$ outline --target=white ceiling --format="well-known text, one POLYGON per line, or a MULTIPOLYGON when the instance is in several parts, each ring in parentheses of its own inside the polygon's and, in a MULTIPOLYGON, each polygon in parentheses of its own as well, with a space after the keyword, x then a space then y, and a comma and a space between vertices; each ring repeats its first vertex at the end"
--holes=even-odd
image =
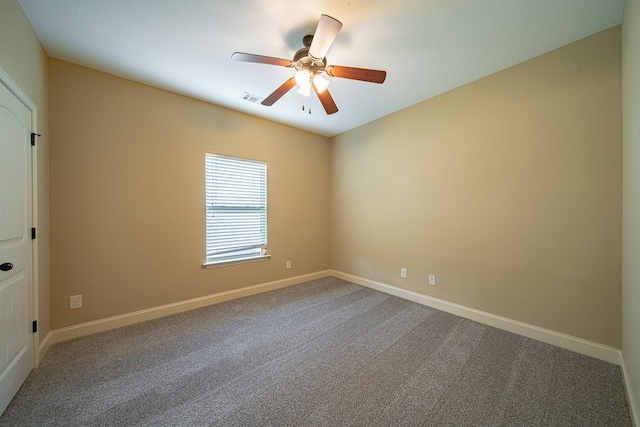
POLYGON ((252 0, 18 0, 48 55, 57 58, 145 83, 250 114, 327 136, 336 135, 549 51, 621 23, 624 9, 624 0, 252 0), (387 80, 382 85, 329 77, 331 93, 339 109, 338 113, 328 116, 313 93, 311 99, 312 115, 302 111, 302 96, 292 90, 270 108, 240 99, 244 91, 264 98, 294 73, 292 69, 268 65, 231 61, 231 53, 238 51, 289 59, 302 47, 302 36, 313 32, 321 14, 331 15, 344 25, 327 56, 328 64, 387 70, 387 80))

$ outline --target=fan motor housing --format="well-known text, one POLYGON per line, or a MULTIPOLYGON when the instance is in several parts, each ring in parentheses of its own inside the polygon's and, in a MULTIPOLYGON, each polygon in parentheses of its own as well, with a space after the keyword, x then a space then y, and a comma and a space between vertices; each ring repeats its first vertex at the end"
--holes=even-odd
POLYGON ((312 58, 309 54, 309 48, 313 39, 313 35, 308 35, 303 38, 303 43, 305 47, 302 48, 295 53, 293 60, 296 64, 295 65, 296 70, 302 70, 306 69, 314 72, 315 73, 320 73, 324 71, 326 67, 327 63, 326 57, 320 60, 316 60, 312 58))

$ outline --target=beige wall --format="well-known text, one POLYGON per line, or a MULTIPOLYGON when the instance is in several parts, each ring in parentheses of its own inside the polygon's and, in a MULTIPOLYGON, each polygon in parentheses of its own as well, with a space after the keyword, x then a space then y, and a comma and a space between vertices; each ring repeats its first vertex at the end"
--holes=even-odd
POLYGON ((621 348, 621 69, 620 26, 582 40, 341 135, 332 139, 331 268, 610 346, 621 348), (426 282, 428 274, 437 274, 437 286, 431 288, 426 282), (408 268, 408 278, 400 279, 399 268, 408 268))
POLYGON ((0 66, 32 101, 37 107, 37 130, 43 136, 39 138, 36 150, 37 162, 37 181, 36 185, 37 197, 37 263, 35 267, 39 305, 37 317, 39 323, 40 341, 44 340, 50 329, 49 284, 49 152, 47 73, 47 57, 16 0, 1 0, 0 5, 0 66))
POLYGON ((51 151, 51 207, 52 283, 51 306, 53 329, 224 291, 329 269, 329 221, 328 217, 330 144, 327 138, 308 133, 55 59, 50 59, 51 151), (204 196, 204 156, 208 152, 261 160, 268 162, 268 245, 272 260, 207 270, 203 268, 205 239, 204 196), (83 294, 83 309, 68 310, 69 295, 83 294), (292 260, 292 269, 285 270, 285 260, 292 260))
POLYGON ((640 418, 640 359, 640 273, 640 118, 640 0, 627 0, 624 16, 622 36, 623 92, 623 148, 624 152, 623 173, 623 240, 622 263, 622 347, 626 370, 629 379, 628 384, 633 389, 637 424, 640 418))

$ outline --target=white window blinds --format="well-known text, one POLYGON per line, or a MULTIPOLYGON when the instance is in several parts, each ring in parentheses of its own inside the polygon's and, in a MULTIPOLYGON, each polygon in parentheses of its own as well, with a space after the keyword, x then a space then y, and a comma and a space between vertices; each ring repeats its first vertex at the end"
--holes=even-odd
POLYGON ((261 256, 267 243, 267 172, 265 163, 257 161, 207 154, 205 160, 206 186, 206 257, 208 263, 231 261, 261 256))

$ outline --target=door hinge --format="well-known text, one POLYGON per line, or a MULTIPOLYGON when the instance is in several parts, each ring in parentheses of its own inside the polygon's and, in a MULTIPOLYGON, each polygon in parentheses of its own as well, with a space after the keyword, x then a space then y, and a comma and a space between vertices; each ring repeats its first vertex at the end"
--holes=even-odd
POLYGON ((31 133, 31 145, 34 146, 36 145, 36 137, 40 137, 42 135, 35 133, 31 133))
POLYGON ((36 239, 36 228, 34 227, 32 228, 31 229, 31 239, 34 240, 36 239))
POLYGON ((38 320, 34 320, 32 323, 32 332, 34 333, 38 332, 37 321, 38 320))

